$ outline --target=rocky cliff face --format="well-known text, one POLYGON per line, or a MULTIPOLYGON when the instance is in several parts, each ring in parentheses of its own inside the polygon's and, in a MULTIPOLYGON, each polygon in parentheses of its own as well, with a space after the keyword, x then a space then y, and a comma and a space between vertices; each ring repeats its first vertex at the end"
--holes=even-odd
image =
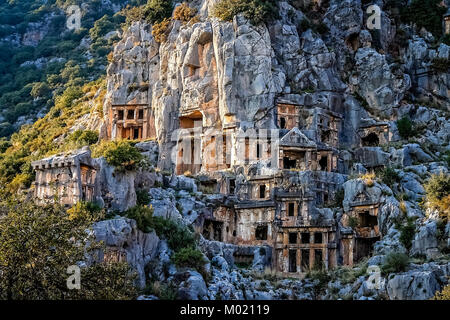
MULTIPOLYGON (((244 130, 251 128, 276 128, 276 101, 287 101, 304 106, 318 107, 342 114, 342 129, 339 135, 339 167, 345 175, 319 173, 320 180, 332 181, 344 189, 343 209, 315 208, 317 215, 335 221, 339 228, 345 228, 341 219, 361 193, 377 206, 379 231, 382 239, 375 243, 370 265, 381 265, 391 252, 407 252, 412 255, 435 259, 448 248, 448 231, 438 231, 436 213, 425 210, 419 203, 425 195, 423 184, 431 174, 448 173, 448 166, 441 161, 444 153, 450 149, 449 104, 449 73, 433 69, 434 58, 449 59, 450 48, 443 43, 434 48, 429 34, 417 34, 407 26, 399 25, 400 30, 412 33, 407 44, 394 53, 391 49, 396 40, 397 28, 386 12, 382 12, 382 27, 375 40, 365 24, 364 7, 359 0, 330 1, 321 17, 328 30, 322 34, 300 27, 307 14, 284 1, 279 2, 279 19, 255 26, 239 14, 230 22, 224 22, 210 16, 215 0, 200 0, 189 3, 198 11, 199 21, 189 25, 173 19, 167 32, 167 40, 159 44, 152 35, 152 26, 144 22, 136 22, 123 34, 120 42, 115 46, 111 62, 107 70, 107 94, 104 106, 105 119, 101 129, 102 138, 111 138, 107 123, 113 105, 148 104, 153 110, 159 150, 158 166, 162 169, 173 169, 171 150, 175 142, 171 135, 180 125, 179 118, 200 109, 203 128, 222 129, 232 124, 244 130), (361 148, 359 128, 389 126, 389 142, 381 146, 361 148), (381 182, 367 183, 367 179, 354 177, 382 166, 396 167, 397 181, 389 186, 381 182), (405 141, 400 135, 396 121, 407 115, 423 133, 412 141, 405 141), (410 249, 401 241, 398 220, 414 218, 414 235, 410 249)), ((423 265, 410 264, 406 271, 382 278, 382 285, 376 289, 367 285, 367 275, 362 275, 350 283, 334 279, 324 288, 316 281, 310 279, 303 281, 284 280, 277 283, 254 281, 256 275, 235 268, 232 256, 236 246, 202 240, 201 247, 210 264, 212 280, 206 282, 199 273, 179 271, 172 266, 167 275, 156 272, 162 281, 172 280, 179 286, 178 297, 196 299, 253 299, 276 298, 372 299, 377 298, 404 299, 428 299, 445 285, 450 271, 447 258, 423 265)), ((149 192, 155 215, 191 224, 209 208, 214 196, 207 199, 197 189, 196 182, 184 177, 165 178, 165 188, 152 188, 149 192)), ((123 210, 135 204, 135 176, 117 177, 104 179, 105 187, 123 210)), ((152 255, 138 251, 139 259, 130 258, 139 271, 152 255)), ((261 255, 254 254, 253 268, 261 272, 265 264, 261 255)), ((170 253, 163 244, 157 256, 170 265, 170 253)), ((108 178, 112 176, 106 165, 101 174, 108 178)), ((311 121, 306 114, 301 120, 311 121)), ((237 181, 248 178, 238 175, 237 181)), ((159 264, 155 270, 164 268, 159 264)))

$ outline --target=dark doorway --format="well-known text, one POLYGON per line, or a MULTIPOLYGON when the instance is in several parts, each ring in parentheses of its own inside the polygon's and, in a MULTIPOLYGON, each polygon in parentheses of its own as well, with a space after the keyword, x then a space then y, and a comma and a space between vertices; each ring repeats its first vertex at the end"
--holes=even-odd
POLYGON ((320 160, 319 162, 320 170, 323 171, 327 171, 328 163, 328 158, 327 156, 323 156, 320 160))
POLYGON ((379 138, 377 134, 372 132, 373 133, 371 133, 365 137, 362 138, 362 145, 366 147, 375 147, 379 145, 379 138))
POLYGON ((134 110, 128 110, 127 115, 127 119, 129 120, 133 120, 134 118, 134 110))
POLYGON ((297 244, 297 233, 289 233, 289 244, 297 244))
POLYGON ((133 131, 133 139, 137 140, 138 138, 139 140, 139 128, 134 128, 133 131))
POLYGON ((297 250, 289 250, 289 272, 293 273, 296 272, 297 272, 297 250))
POLYGON ((364 258, 372 256, 373 252, 373 247, 376 242, 380 240, 380 238, 379 237, 376 237, 372 238, 357 238, 356 241, 354 256, 356 261, 359 261, 364 258))
POLYGON ((234 194, 235 192, 235 179, 230 179, 229 182, 229 192, 230 194, 234 194))
POLYGON ((118 113, 118 120, 124 120, 124 111, 123 110, 119 110, 118 113))
POLYGON ((330 130, 324 130, 323 132, 322 130, 321 137, 321 141, 324 143, 328 143, 330 138, 330 130))
POLYGON ((288 216, 292 217, 293 215, 294 217, 295 205, 294 203, 293 203, 289 203, 288 206, 288 216))
POLYGON ((302 272, 308 272, 310 268, 309 255, 310 255, 309 250, 310 249, 302 249, 301 252, 301 266, 302 272))
POLYGON ((283 160, 283 168, 286 169, 295 169, 296 167, 296 160, 294 159, 292 160, 288 157, 284 157, 283 160))
POLYGON ((323 243, 323 237, 321 232, 316 232, 314 235, 314 242, 315 244, 319 244, 323 243))
POLYGON ((359 212, 360 227, 368 227, 372 228, 379 224, 378 223, 377 216, 374 216, 370 215, 369 211, 365 211, 360 213, 359 212))
POLYGON ((222 241, 222 237, 223 223, 218 221, 209 220, 205 220, 203 228, 203 237, 209 240, 222 241))
POLYGON ((268 234, 268 227, 266 226, 258 226, 256 229, 255 236, 256 240, 267 240, 268 234))
POLYGON ((141 108, 138 112, 138 119, 143 119, 144 115, 144 112, 141 108))
POLYGON ((301 233, 301 240, 302 244, 309 244, 310 242, 310 233, 309 233, 303 232, 305 233, 301 233))
POLYGON ((281 119, 280 117, 280 129, 286 129, 286 119, 282 117, 281 119))
POLYGON ((266 196, 266 187, 265 185, 261 185, 259 188, 259 197, 260 199, 264 199, 266 196))
POLYGON ((322 250, 316 249, 314 253, 315 255, 315 268, 317 269, 321 269, 323 266, 323 255, 322 250))

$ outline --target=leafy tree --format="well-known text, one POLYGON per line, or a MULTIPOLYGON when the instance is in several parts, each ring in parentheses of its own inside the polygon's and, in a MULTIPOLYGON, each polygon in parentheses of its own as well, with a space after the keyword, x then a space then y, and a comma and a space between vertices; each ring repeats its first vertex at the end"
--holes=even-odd
POLYGON ((214 16, 219 18, 225 21, 231 21, 235 15, 242 13, 246 19, 250 20, 255 25, 263 23, 273 18, 277 17, 278 8, 277 5, 277 1, 273 0, 220 0, 214 7, 213 12, 214 16))
POLYGON ((79 146, 83 146, 90 145, 97 143, 98 141, 99 136, 97 132, 90 130, 77 130, 75 131, 74 131, 71 137, 71 140, 76 142, 79 146))
POLYGON ((396 122, 399 133, 402 138, 406 139, 410 137, 414 136, 413 125, 413 124, 409 117, 405 116, 396 122))
POLYGON ((152 24, 162 22, 165 18, 169 18, 172 16, 173 8, 173 4, 172 0, 149 0, 147 4, 144 8, 144 14, 147 20, 152 24))
POLYGON ((33 98, 44 97, 48 96, 51 92, 51 90, 47 83, 43 82, 36 82, 38 83, 34 83, 32 89, 30 93, 33 98))
POLYGON ((122 140, 124 141, 114 141, 110 143, 106 146, 106 150, 104 150, 103 154, 108 164, 112 165, 118 169, 134 170, 144 165, 144 157, 135 146, 131 142, 122 140))
POLYGON ((416 24, 419 29, 424 28, 435 36, 439 38, 442 34, 443 29, 442 26, 442 18, 445 13, 447 9, 441 5, 442 0, 412 0, 408 6, 403 8, 401 14, 404 21, 416 24))
POLYGON ((82 268, 81 275, 81 290, 69 290, 66 285, 68 276, 67 268, 85 259, 85 247, 89 251, 98 247, 86 231, 92 221, 98 219, 87 212, 80 214, 69 216, 62 206, 56 205, 50 205, 38 206, 31 202, 11 200, 1 205, 0 209, 3 215, 0 221, 0 299, 126 299, 135 298, 136 294, 133 284, 134 279, 129 273, 129 267, 125 264, 97 264, 82 268))

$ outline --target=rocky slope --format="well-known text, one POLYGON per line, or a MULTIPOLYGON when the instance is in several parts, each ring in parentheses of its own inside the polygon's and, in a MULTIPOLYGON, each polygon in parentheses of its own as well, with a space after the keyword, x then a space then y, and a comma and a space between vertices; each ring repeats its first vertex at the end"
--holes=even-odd
MULTIPOLYGON (((152 26, 144 22, 135 22, 125 33, 115 48, 107 73, 108 89, 103 112, 107 115, 112 104, 148 103, 156 108, 155 123, 159 148, 158 167, 170 170, 170 150, 174 146, 171 135, 179 126, 176 115, 187 111, 193 106, 202 106, 206 127, 217 127, 229 121, 230 116, 247 128, 273 127, 275 98, 288 99, 303 105, 322 105, 329 109, 333 95, 341 97, 344 116, 344 129, 341 135, 340 156, 353 164, 345 179, 343 210, 357 194, 364 192, 380 205, 378 218, 382 239, 374 245, 374 255, 367 263, 352 270, 343 268, 328 274, 325 280, 313 277, 302 280, 282 279, 261 267, 266 256, 256 249, 252 270, 241 270, 234 265, 232 254, 236 246, 201 239, 200 246, 208 260, 207 269, 211 274, 210 280, 193 270, 177 270, 168 257, 172 254, 164 242, 149 234, 143 244, 136 240, 133 223, 126 220, 114 220, 95 228, 107 234, 123 223, 120 240, 107 240, 117 247, 127 242, 128 261, 139 270, 141 286, 147 277, 176 284, 178 297, 192 299, 429 299, 447 283, 450 270, 448 256, 450 224, 442 226, 436 211, 426 209, 419 203, 425 196, 424 184, 431 174, 449 174, 444 152, 450 150, 449 93, 450 83, 449 72, 433 70, 435 58, 449 61, 450 47, 442 43, 436 46, 432 35, 424 30, 417 32, 407 25, 393 23, 388 12, 382 12, 382 29, 375 34, 366 29, 364 7, 360 1, 330 1, 329 6, 322 8, 322 17, 328 31, 322 34, 299 27, 306 14, 284 0, 279 3, 279 19, 255 26, 239 14, 229 23, 211 17, 214 0, 191 1, 190 6, 198 10, 199 22, 188 24, 173 20, 167 32, 167 41, 159 44, 152 35, 152 26), (356 141, 355 132, 362 122, 373 123, 385 120, 391 129, 390 143, 382 147, 367 148, 363 155, 349 148, 356 141), (403 252, 422 259, 409 264, 404 272, 378 275, 379 286, 374 289, 364 267, 382 266, 390 252, 403 252), (378 180, 372 183, 360 177, 370 169, 381 165, 397 168, 398 180, 389 186, 378 180), (401 137, 396 122, 406 114, 421 134, 408 140, 401 137), (410 248, 406 248, 400 239, 400 220, 413 217, 414 235, 410 248), (398 32, 409 34, 406 44, 393 51, 398 32), (152 260, 154 268, 146 275, 142 274, 143 267, 152 260), (219 113, 213 112, 215 104, 219 106, 219 113)), ((163 177, 163 188, 150 188, 151 203, 157 215, 191 224, 220 196, 206 196, 197 191, 195 181, 185 177, 163 177)), ((342 208, 329 210, 338 224, 342 215, 342 208)), ((121 203, 133 203, 133 197, 125 197, 121 203)), ((106 138, 108 134, 103 124, 100 134, 106 138)))

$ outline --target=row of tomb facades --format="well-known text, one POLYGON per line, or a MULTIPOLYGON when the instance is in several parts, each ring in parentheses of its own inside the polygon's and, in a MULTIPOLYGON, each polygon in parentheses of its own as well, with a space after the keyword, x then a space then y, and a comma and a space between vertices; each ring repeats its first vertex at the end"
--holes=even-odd
MULTIPOLYGON (((214 192, 225 194, 231 200, 217 208, 210 216, 204 217, 197 229, 205 238, 240 245, 263 245, 272 247, 273 266, 280 272, 293 273, 304 272, 320 265, 330 269, 340 264, 349 265, 370 254, 374 243, 380 239, 377 219, 378 205, 362 194, 352 202, 350 211, 345 214, 341 222, 344 227, 352 226, 353 230, 339 228, 333 216, 325 218, 317 211, 334 201, 339 187, 335 176, 348 171, 339 156, 339 143, 342 126, 342 112, 317 107, 309 108, 281 100, 275 107, 275 124, 267 129, 248 129, 244 131, 233 115, 226 116, 227 122, 222 124, 219 132, 213 128, 204 126, 206 122, 201 110, 195 109, 182 113, 179 118, 179 129, 175 135, 174 170, 177 175, 187 174, 208 176, 201 184, 214 192)), ((44 199, 58 195, 61 202, 69 206, 79 201, 93 201, 95 178, 97 169, 87 154, 83 153, 69 157, 54 157, 32 163, 36 174, 35 193, 37 198, 44 199)), ((130 105, 112 105, 108 116, 107 135, 109 139, 149 140, 156 137, 154 112, 148 105, 130 105)), ((355 132, 359 137, 359 147, 371 147, 387 143, 389 139, 389 127, 385 122, 358 127, 355 132)), ((249 261, 250 257, 236 257, 237 260, 249 261)))

